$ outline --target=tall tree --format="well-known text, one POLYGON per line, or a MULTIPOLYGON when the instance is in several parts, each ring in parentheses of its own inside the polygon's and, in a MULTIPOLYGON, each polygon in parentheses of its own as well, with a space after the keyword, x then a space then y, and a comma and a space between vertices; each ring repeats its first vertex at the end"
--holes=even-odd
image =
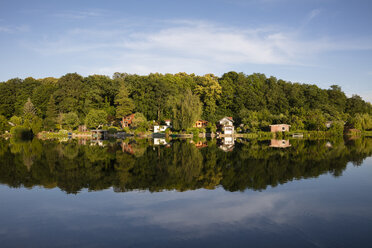
POLYGON ((48 102, 46 113, 46 117, 44 121, 44 125, 45 129, 50 130, 55 130, 56 128, 58 114, 57 111, 54 98, 53 96, 50 96, 50 98, 48 102))
POLYGON ((98 127, 107 123, 107 114, 106 112, 102 110, 97 110, 94 109, 90 110, 85 119, 85 123, 88 128, 98 128, 98 127))
POLYGON ((84 78, 76 73, 70 73, 61 77, 58 81, 57 85, 58 89, 54 93, 55 100, 57 104, 59 111, 64 113, 71 112, 75 112, 80 114, 78 115, 84 115, 91 106, 84 104, 86 97, 86 93, 89 89, 84 83, 84 78))
POLYGON ((77 114, 73 112, 68 112, 70 113, 63 114, 63 124, 66 128, 70 129, 74 129, 78 126, 80 122, 77 114))
POLYGON ((27 102, 24 104, 23 111, 24 116, 28 116, 29 115, 33 116, 36 115, 36 110, 30 98, 28 98, 27 102))
POLYGON ((217 101, 220 99, 222 91, 221 85, 218 82, 217 77, 212 74, 208 74, 202 77, 198 77, 197 82, 198 83, 194 90, 195 94, 199 95, 201 100, 204 104, 203 114, 203 118, 207 119, 209 121, 213 122, 217 121, 216 110, 217 112, 217 101))
POLYGON ((0 134, 4 133, 4 132, 10 128, 10 127, 6 118, 2 115, 0 115, 0 134))
POLYGON ((175 104, 173 112, 174 116, 173 117, 173 127, 177 130, 186 129, 192 127, 197 120, 201 117, 202 111, 202 104, 198 96, 192 94, 191 90, 187 90, 184 96, 179 100, 177 104, 175 104))
POLYGON ((129 97, 128 91, 123 82, 115 99, 115 104, 117 105, 116 112, 116 117, 119 118, 131 114, 135 107, 132 99, 130 98, 129 97))

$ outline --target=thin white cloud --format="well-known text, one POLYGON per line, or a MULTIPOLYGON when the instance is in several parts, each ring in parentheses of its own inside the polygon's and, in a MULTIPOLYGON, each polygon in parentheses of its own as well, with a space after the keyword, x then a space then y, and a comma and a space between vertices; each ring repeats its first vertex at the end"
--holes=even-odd
POLYGON ((307 25, 308 24, 314 19, 318 16, 319 16, 322 11, 321 9, 312 9, 314 10, 310 11, 306 18, 305 17, 303 26, 307 25))
POLYGON ((101 10, 92 10, 90 11, 65 11, 54 14, 51 16, 67 19, 85 19, 91 17, 98 17, 103 16, 103 11, 101 10))
POLYGON ((25 25, 21 25, 23 26, 0 26, 0 34, 1 32, 6 33, 14 33, 25 32, 29 31, 29 27, 25 25))
MULTIPOLYGON (((120 27, 100 29, 76 29, 70 30, 58 37, 47 37, 40 43, 30 43, 33 50, 45 56, 64 56, 72 54, 87 58, 91 61, 95 61, 95 65, 85 64, 82 72, 91 73, 99 73, 111 74, 116 71, 145 74, 151 72, 177 72, 182 71, 199 73, 218 72, 241 65, 250 64, 273 65, 310 65, 312 60, 316 60, 319 55, 331 51, 372 49, 372 43, 368 39, 364 41, 343 41, 333 40, 327 37, 321 38, 304 38, 296 31, 291 32, 283 28, 264 28, 254 29, 230 27, 208 22, 184 20, 173 20, 163 26, 147 31, 142 31, 124 26, 120 27)), ((309 16, 313 18, 320 13, 315 9, 309 16)))
POLYGON ((0 26, 0 32, 10 32, 11 31, 8 27, 4 27, 0 26))

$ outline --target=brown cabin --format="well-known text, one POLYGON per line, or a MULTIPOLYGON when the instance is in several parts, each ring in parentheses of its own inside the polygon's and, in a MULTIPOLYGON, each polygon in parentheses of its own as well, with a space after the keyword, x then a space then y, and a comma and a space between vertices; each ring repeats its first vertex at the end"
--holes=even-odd
POLYGON ((122 122, 121 123, 123 128, 131 126, 133 120, 135 116, 135 114, 130 114, 132 115, 129 115, 125 117, 122 118, 122 122))
POLYGON ((205 128, 207 126, 208 122, 208 121, 203 120, 199 120, 195 122, 194 127, 199 128, 205 128))
POLYGON ((274 125, 270 125, 270 128, 271 132, 289 132, 289 130, 291 126, 292 125, 284 124, 276 124, 274 125))

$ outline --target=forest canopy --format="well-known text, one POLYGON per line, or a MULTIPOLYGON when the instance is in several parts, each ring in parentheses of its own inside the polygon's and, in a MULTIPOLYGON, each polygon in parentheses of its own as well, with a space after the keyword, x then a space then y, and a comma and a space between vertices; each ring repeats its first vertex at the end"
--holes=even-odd
MULTIPOLYGON (((183 73, 171 74, 156 74, 143 75, 116 73, 111 77, 100 75, 93 75, 84 77, 76 73, 69 73, 59 78, 48 78, 36 79, 29 77, 24 79, 16 78, 0 83, 0 115, 7 119, 18 117, 23 117, 23 123, 43 123, 42 128, 46 130, 65 128, 76 128, 78 124, 88 123, 92 128, 103 121, 96 122, 93 116, 105 117, 108 123, 113 123, 123 115, 134 113, 142 113, 146 119, 160 121, 180 116, 181 102, 184 109, 201 109, 198 118, 214 123, 224 116, 232 116, 237 124, 245 130, 258 130, 262 129, 270 124, 285 123, 292 125, 292 130, 324 130, 326 121, 341 121, 353 128, 366 129, 372 129, 371 115, 372 111, 372 105, 357 95, 348 98, 339 86, 333 85, 328 89, 322 89, 315 85, 288 82, 274 77, 267 77, 263 74, 256 73, 248 75, 231 71, 219 77, 209 73, 203 76, 183 73), (186 92, 191 100, 184 102, 186 92), (62 120, 63 116, 68 120, 62 120)), ((185 128, 185 124, 178 124, 180 128, 185 128)))

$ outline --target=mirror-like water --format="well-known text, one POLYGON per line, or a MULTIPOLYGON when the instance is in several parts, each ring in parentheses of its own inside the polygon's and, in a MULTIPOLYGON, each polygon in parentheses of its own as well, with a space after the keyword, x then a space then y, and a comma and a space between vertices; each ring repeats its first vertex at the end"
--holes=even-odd
POLYGON ((372 242, 372 157, 372 139, 345 140, 289 140, 254 141, 234 140, 206 141, 132 140, 116 142, 96 142, 72 140, 65 142, 35 140, 30 141, 0 140, 0 239, 2 247, 206 247, 368 247, 372 242))

